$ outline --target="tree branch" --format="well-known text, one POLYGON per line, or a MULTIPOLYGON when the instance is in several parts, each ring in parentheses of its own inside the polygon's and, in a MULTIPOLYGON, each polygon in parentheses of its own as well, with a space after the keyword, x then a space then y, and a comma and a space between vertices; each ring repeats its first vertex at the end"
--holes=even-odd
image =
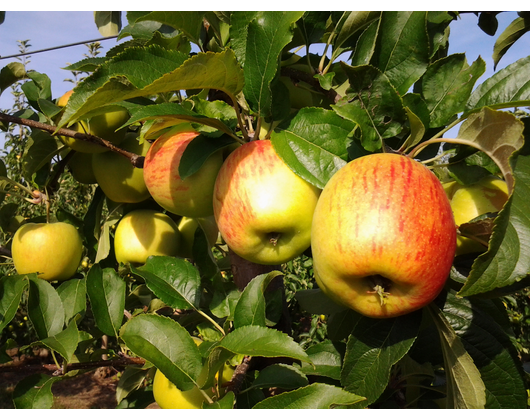
POLYGON ((45 131, 53 135, 57 135, 69 137, 96 144, 100 146, 105 147, 112 151, 120 154, 130 160, 131 164, 135 167, 143 169, 144 157, 122 149, 118 147, 109 141, 93 135, 79 132, 70 129, 62 128, 58 129, 57 127, 28 119, 16 117, 2 113, 0 113, 0 121, 3 121, 27 126, 45 131))

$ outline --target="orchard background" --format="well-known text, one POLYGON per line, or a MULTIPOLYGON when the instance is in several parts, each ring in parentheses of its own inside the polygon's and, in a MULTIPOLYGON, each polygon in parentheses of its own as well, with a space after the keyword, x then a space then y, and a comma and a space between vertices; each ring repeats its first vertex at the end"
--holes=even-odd
MULTIPOLYGON (((14 108, 0 115, 0 123, 8 138, 2 167, 0 223, 4 261, 0 283, 0 373, 16 370, 28 373, 7 395, 15 408, 47 408, 53 406, 53 385, 105 367, 117 373, 116 406, 141 409, 154 403, 153 382, 157 368, 181 390, 202 388, 203 408, 528 408, 530 329, 530 251, 528 127, 530 56, 522 58, 476 85, 486 66, 480 57, 470 64, 464 54, 447 54, 450 25, 459 15, 455 12, 334 12, 128 12, 123 29, 119 13, 95 12, 95 23, 104 35, 118 34, 124 41, 100 58, 94 45, 85 58, 67 68, 82 78, 64 109, 51 94, 50 79, 43 73, 28 71, 22 59, 3 66, 0 72, 0 92, 17 96, 14 108), (128 114, 121 127, 140 144, 151 143, 167 132, 184 127, 201 133, 185 152, 178 169, 182 175, 193 176, 210 156, 221 153, 225 160, 240 144, 269 138, 277 155, 297 175, 320 190, 345 163, 378 152, 410 154, 427 165, 441 181, 470 185, 492 174, 506 180, 510 197, 500 212, 488 213, 459 227, 459 233, 487 243, 487 250, 456 256, 443 292, 425 308, 404 316, 385 319, 367 318, 330 300, 316 286, 310 249, 288 262, 272 266, 250 263, 231 252, 220 236, 212 247, 203 228, 196 229, 190 256, 152 256, 143 264, 118 264, 113 241, 117 225, 124 215, 139 209, 160 210, 179 224, 181 216, 163 210, 151 197, 135 204, 109 201, 98 182, 82 183, 75 176, 74 155, 64 137, 100 144, 130 159, 131 168, 141 169, 143 161, 136 153, 93 136, 65 131, 71 124, 120 109, 128 114), (17 274, 10 258, 14 232, 27 223, 47 221, 71 223, 81 235, 85 249, 76 273, 66 280, 49 282, 31 274, 17 274), (36 366, 16 362, 44 348, 49 358, 36 366), (234 371, 232 377, 214 387, 216 375, 234 371), (307 53, 311 44, 324 44, 323 55, 307 53), (456 139, 444 138, 445 133, 461 123, 456 139), (197 348, 190 337, 199 337, 203 342, 197 348)), ((521 12, 502 34, 496 33, 496 12, 477 12, 477 28, 497 38, 493 58, 496 65, 530 28, 528 12, 521 12)), ((107 177, 119 178, 109 164, 107 177)))

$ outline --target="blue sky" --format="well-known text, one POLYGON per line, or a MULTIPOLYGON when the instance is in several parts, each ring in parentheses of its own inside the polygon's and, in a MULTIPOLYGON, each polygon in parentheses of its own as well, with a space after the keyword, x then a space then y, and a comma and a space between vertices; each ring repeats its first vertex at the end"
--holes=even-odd
MULTIPOLYGON (((4 23, 0 25, 0 56, 6 56, 18 53, 17 40, 30 39, 31 51, 93 39, 101 37, 94 22, 92 11, 20 11, 7 11, 4 23)), ((479 80, 477 85, 493 74, 493 63, 491 56, 496 38, 509 23, 517 16, 515 12, 498 14, 499 28, 495 36, 491 37, 480 30, 477 25, 477 17, 472 14, 463 14, 459 20, 451 23, 450 53, 465 52, 470 64, 480 55, 486 62, 486 72, 479 80)), ((60 69, 66 65, 83 59, 87 49, 84 45, 76 46, 32 55, 29 68, 48 75, 52 81, 52 93, 56 99, 74 85, 63 80, 72 77, 71 72, 60 69)), ((518 59, 530 54, 530 34, 526 34, 515 44, 501 60, 497 69, 499 70, 518 59)), ((9 89, 0 96, 0 109, 10 108, 12 101, 9 89)), ((116 39, 101 41, 103 47, 101 56, 116 44, 116 39)), ((15 59, 0 60, 0 68, 4 66, 15 59)), ((124 16, 124 26, 126 21, 124 16)))

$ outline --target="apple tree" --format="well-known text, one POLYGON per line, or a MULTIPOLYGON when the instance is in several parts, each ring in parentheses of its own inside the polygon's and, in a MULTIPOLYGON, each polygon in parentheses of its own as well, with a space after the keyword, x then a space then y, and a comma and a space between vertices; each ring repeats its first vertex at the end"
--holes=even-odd
MULTIPOLYGON (((74 225, 85 247, 76 272, 61 281, 43 279, 44 265, 0 278, 0 369, 10 369, 9 348, 47 347, 56 362, 21 380, 12 393, 16 408, 51 407, 53 383, 102 366, 111 366, 120 371, 116 397, 117 407, 144 407, 155 402, 166 408, 181 408, 184 401, 198 408, 527 408, 529 382, 528 314, 530 275, 530 165, 527 114, 516 109, 530 105, 530 55, 513 63, 476 86, 487 65, 480 56, 471 64, 463 53, 448 55, 449 32, 458 12, 127 12, 125 28, 116 12, 96 12, 96 23, 101 31, 115 31, 123 41, 102 57, 87 58, 69 66, 69 70, 89 73, 62 102, 52 97, 49 78, 18 63, 5 64, 0 73, 1 90, 21 80, 28 106, 12 115, 0 114, 3 129, 17 124, 30 130, 30 144, 21 157, 20 173, 1 176, 3 193, 18 188, 36 206, 45 206, 45 222, 18 213, 21 224, 34 230, 60 223, 74 225), (434 196, 428 184, 398 182, 394 168, 369 167, 363 180, 372 190, 351 198, 351 206, 329 206, 319 214, 330 228, 317 236, 331 244, 359 241, 354 229, 332 228, 338 210, 360 217, 355 206, 373 205, 377 198, 404 200, 399 221, 379 224, 374 212, 362 212, 363 232, 378 231, 378 246, 401 243, 413 250, 427 233, 420 222, 426 220, 453 235, 441 254, 434 241, 425 241, 423 264, 444 281, 434 297, 414 297, 413 309, 397 316, 365 316, 352 301, 348 287, 342 297, 317 286, 310 234, 321 227, 310 223, 315 204, 333 176, 352 161, 383 152, 416 160, 437 177, 433 188, 447 192, 446 204, 455 213, 472 208, 457 226, 448 215, 442 219, 429 203, 434 196), (95 185, 87 210, 81 217, 51 204, 62 195, 56 180, 86 165, 83 182, 95 185), (8 327, 20 308, 26 310, 35 340, 22 343, 9 336, 8 327), (475 241, 471 252, 454 251, 455 238, 475 241), (101 147, 95 153, 76 150, 77 144, 101 147), (274 257, 260 258, 258 250, 266 246, 274 257), (493 176, 500 187, 479 187, 493 176), (116 112, 127 117, 118 122, 106 118, 116 112), (457 137, 443 136, 460 124, 457 137), (407 225, 396 238, 395 224, 407 225), (457 208, 455 195, 466 195, 457 208), (237 172, 244 157, 251 159, 237 172)), ((400 278, 420 263, 390 246, 380 264, 390 267, 369 299, 382 307, 397 295, 400 278)), ((495 65, 529 27, 526 12, 522 13, 498 38, 494 53, 495 65)), ((355 254, 338 246, 323 284, 346 267, 355 254)), ((496 33, 496 13, 480 12, 476 30, 496 33)), ((69 238, 47 235, 39 248, 54 248, 69 238)), ((24 243, 8 232, 5 249, 24 243)), ((410 281, 424 286, 431 276, 425 274, 410 281)), ((401 302, 409 304, 413 294, 400 291, 401 302)), ((43 264, 59 262, 63 255, 44 258, 43 264)), ((365 281, 359 273, 340 281, 365 281)), ((363 261, 378 257, 363 251, 363 261)))

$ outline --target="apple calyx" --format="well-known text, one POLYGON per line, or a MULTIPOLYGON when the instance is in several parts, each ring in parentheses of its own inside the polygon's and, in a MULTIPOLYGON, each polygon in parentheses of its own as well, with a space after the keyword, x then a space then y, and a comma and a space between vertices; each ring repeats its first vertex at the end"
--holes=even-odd
POLYGON ((278 245, 277 244, 281 236, 281 233, 277 232, 272 232, 268 234, 269 237, 269 241, 274 247, 278 245))
POLYGON ((380 275, 374 275, 369 277, 369 281, 372 286, 373 291, 369 291, 366 293, 373 294, 377 294, 379 297, 381 306, 383 307, 391 294, 391 293, 386 290, 390 289, 391 282, 386 278, 380 275))

